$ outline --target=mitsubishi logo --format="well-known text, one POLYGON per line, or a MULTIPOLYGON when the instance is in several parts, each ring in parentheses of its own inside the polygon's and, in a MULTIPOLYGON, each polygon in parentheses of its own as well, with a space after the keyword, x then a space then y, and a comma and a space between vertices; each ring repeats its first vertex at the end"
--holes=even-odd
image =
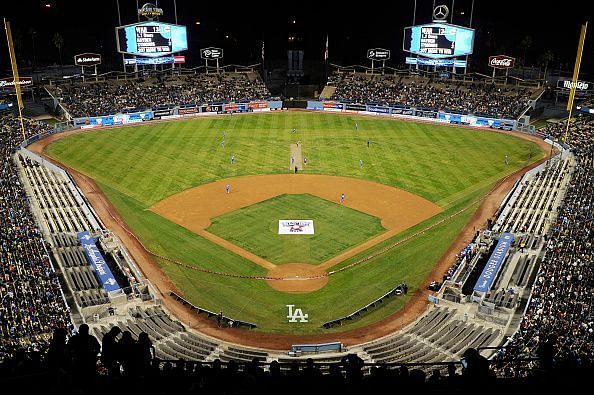
POLYGON ((447 6, 445 5, 438 5, 433 11, 433 19, 436 20, 445 20, 449 14, 449 10, 447 6))

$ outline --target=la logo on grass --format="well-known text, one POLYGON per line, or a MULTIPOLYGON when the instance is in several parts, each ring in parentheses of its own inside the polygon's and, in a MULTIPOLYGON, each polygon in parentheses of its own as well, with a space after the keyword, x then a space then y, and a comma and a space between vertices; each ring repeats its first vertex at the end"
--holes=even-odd
POLYGON ((294 310, 295 305, 289 304, 290 305, 286 305, 288 309, 288 313, 287 318, 288 318, 288 322, 308 322, 308 314, 304 314, 301 308, 295 308, 294 310))

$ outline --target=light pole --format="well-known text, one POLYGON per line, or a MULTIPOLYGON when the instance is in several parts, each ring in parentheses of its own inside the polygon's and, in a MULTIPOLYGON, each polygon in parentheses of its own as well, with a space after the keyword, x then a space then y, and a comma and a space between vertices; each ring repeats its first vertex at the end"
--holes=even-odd
POLYGON ((31 30, 32 44, 32 48, 33 63, 32 65, 34 71, 36 66, 35 45, 35 36, 36 32, 35 30, 31 30))

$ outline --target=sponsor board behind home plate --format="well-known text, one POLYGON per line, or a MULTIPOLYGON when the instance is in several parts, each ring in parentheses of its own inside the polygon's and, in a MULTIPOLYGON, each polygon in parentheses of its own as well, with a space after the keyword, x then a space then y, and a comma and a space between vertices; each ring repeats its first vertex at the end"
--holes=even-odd
POLYGON ((314 235, 314 225, 313 220, 279 220, 278 229, 278 234, 285 235, 305 234, 314 235))

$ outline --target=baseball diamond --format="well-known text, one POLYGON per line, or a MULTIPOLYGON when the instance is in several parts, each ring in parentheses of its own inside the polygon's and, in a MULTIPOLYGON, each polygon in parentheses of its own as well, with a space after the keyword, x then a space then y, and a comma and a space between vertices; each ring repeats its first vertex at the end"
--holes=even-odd
POLYGON ((321 328, 322 323, 344 315, 376 298, 404 280, 413 292, 387 303, 376 311, 335 330, 343 331, 363 327, 390 315, 402 308, 422 283, 476 209, 482 198, 498 179, 542 157, 542 153, 529 158, 529 152, 538 151, 531 143, 500 133, 478 133, 474 130, 362 117, 288 112, 161 123, 77 134, 51 144, 46 151, 51 157, 93 178, 131 231, 135 233, 150 252, 168 259, 156 258, 163 275, 174 281, 172 287, 195 304, 214 310, 222 308, 231 316, 258 324, 257 331, 301 335, 329 332, 321 328), (206 230, 212 218, 284 193, 309 193, 335 203, 345 191, 345 206, 379 217, 387 231, 331 259, 315 268, 308 268, 286 256, 282 260, 292 264, 279 271, 276 265, 206 230), (301 173, 295 174, 286 171, 286 150, 272 149, 272 144, 289 143, 296 137, 286 132, 288 125, 297 125, 300 143, 310 161, 301 173), (285 304, 296 303, 309 313, 309 325, 293 326, 283 320, 285 304), (352 131, 354 119, 367 134, 361 136, 352 131), (226 130, 226 147, 219 147, 220 130, 226 130), (228 154, 231 150, 239 160, 230 165, 228 154), (504 152, 510 158, 507 167, 500 159, 504 152), (358 167, 359 158, 365 159, 365 168, 358 167), (229 184, 232 192, 225 196, 224 187, 229 184), (372 148, 366 146, 370 137, 375 142, 372 148), (344 292, 350 293, 348 300, 341 297, 344 292), (307 276, 313 285, 308 291, 307 276))

